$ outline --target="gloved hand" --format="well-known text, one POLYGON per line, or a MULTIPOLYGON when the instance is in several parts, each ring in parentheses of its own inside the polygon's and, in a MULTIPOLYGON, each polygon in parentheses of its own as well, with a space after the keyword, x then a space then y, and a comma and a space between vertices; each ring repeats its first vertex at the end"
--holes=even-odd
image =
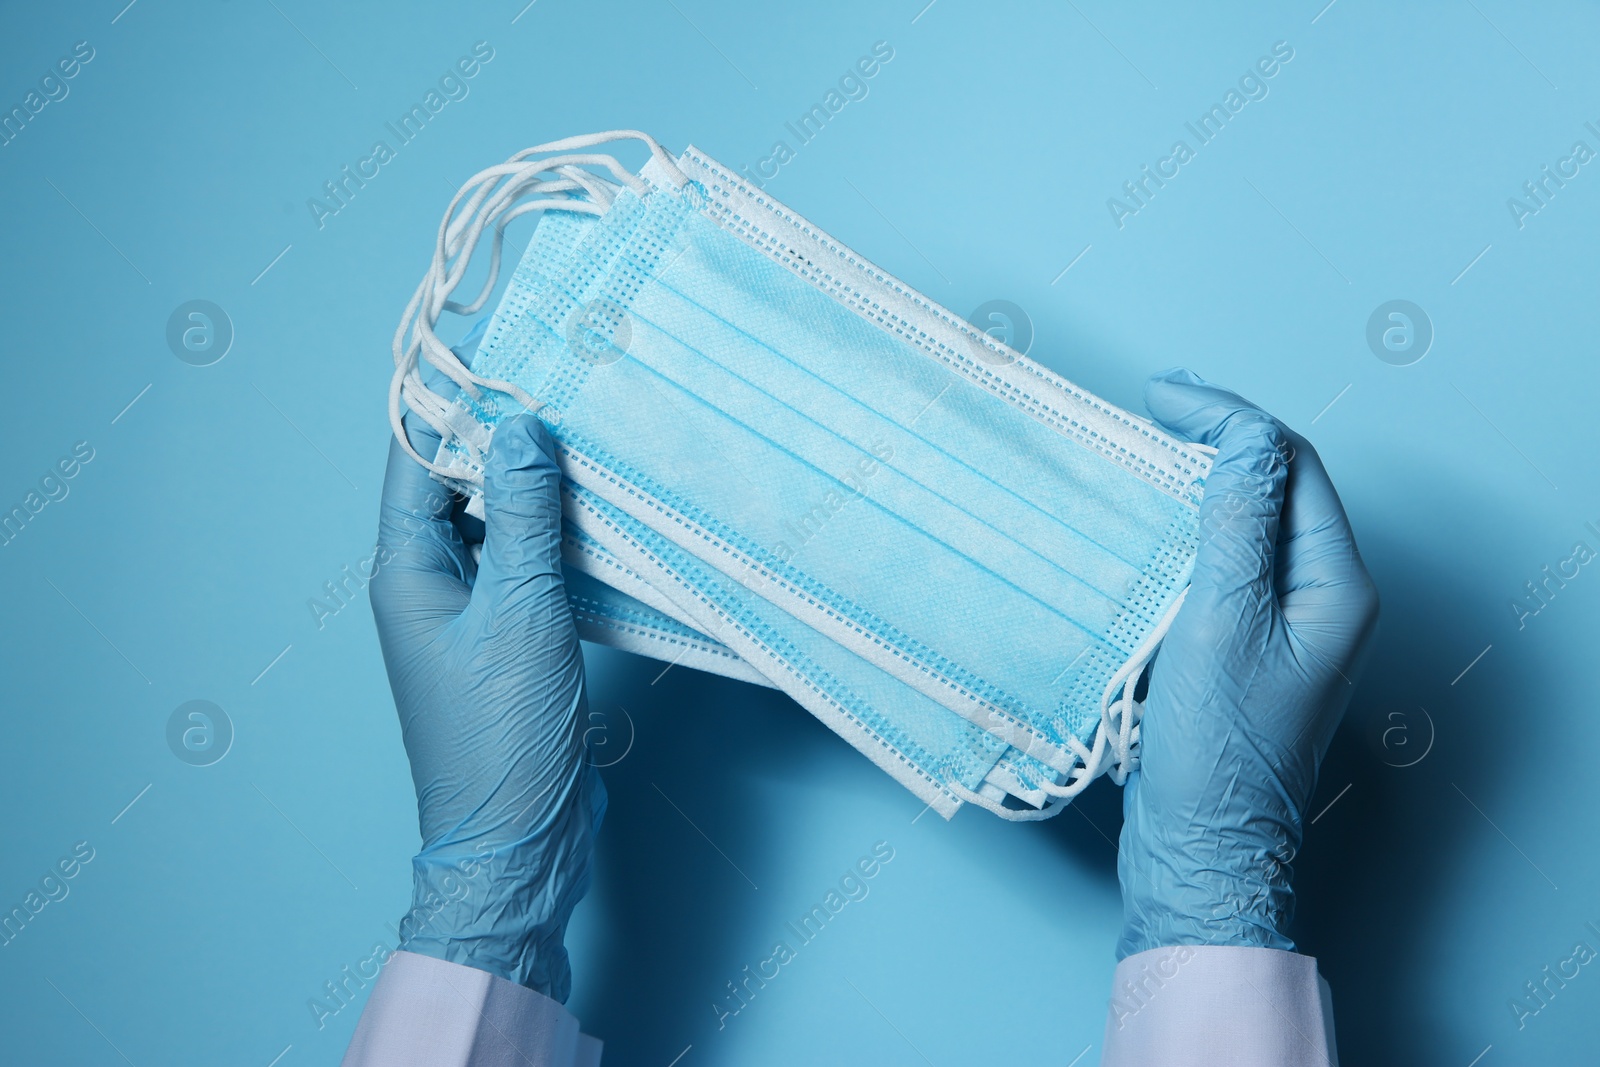
MULTIPOLYGON (((476 563, 453 517, 452 495, 393 443, 383 492, 377 573, 370 586, 374 614, 416 788, 423 850, 413 859, 413 909, 402 923, 402 949, 491 972, 564 1002, 570 992, 570 969, 562 938, 572 909, 587 887, 592 844, 606 806, 604 789, 582 746, 581 724, 586 717, 583 663, 561 571, 559 477, 550 436, 538 419, 522 415, 497 427, 485 476, 486 511, 481 559, 476 563)), ((406 418, 412 443, 424 457, 434 455, 440 440, 424 422, 406 418)))
POLYGON ((1181 369, 1152 377, 1144 392, 1148 410, 1176 436, 1219 448, 1200 509, 1201 538, 1190 589, 1153 665, 1141 728, 1141 767, 1126 786, 1119 866, 1125 913, 1118 958, 1160 946, 1216 944, 1294 950, 1286 931, 1293 904, 1291 869, 1320 764, 1352 693, 1358 660, 1375 627, 1379 602, 1332 484, 1310 444, 1246 401, 1181 369))

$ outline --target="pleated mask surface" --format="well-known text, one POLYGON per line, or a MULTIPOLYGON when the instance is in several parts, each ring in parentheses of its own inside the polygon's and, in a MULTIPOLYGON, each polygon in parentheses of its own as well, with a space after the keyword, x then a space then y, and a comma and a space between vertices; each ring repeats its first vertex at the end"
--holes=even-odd
MULTIPOLYGON (((683 654, 756 674, 795 699, 945 816, 970 801, 1011 819, 1048 815, 1102 772, 1121 780, 1137 761, 1137 682, 1181 602, 1195 550, 1209 450, 1175 440, 1018 354, 886 273, 692 147, 675 159, 643 135, 611 134, 547 144, 478 175, 450 207, 430 270, 397 333, 393 415, 407 403, 443 434, 439 455, 419 458, 456 489, 475 496, 495 424, 525 409, 547 422, 562 454, 568 566, 629 599, 608 602, 683 654), (440 311, 475 313, 489 297, 494 271, 473 304, 452 301, 479 237, 494 234, 493 267, 508 215, 543 212, 468 369, 431 333, 440 311), (585 148, 624 135, 645 139, 653 158, 638 175, 585 148), (463 388, 449 400, 427 391, 415 369, 419 357, 439 367, 463 388)), ((602 605, 611 594, 581 584, 579 599, 602 605)))

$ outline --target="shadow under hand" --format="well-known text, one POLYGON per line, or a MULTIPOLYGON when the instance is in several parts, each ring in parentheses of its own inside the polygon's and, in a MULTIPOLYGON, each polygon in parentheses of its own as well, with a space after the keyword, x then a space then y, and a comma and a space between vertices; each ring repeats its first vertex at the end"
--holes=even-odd
POLYGON ((661 663, 585 644, 591 713, 606 717, 607 738, 596 756, 609 793, 608 813, 598 841, 594 882, 573 926, 589 942, 574 954, 574 994, 570 1006, 586 1031, 606 1041, 606 1063, 666 1063, 717 1023, 711 997, 725 991, 731 960, 741 958, 743 929, 757 904, 755 887, 774 866, 771 827, 776 817, 749 788, 747 769, 805 762, 836 739, 778 691, 680 667, 665 671, 661 663))
POLYGON ((1383 595, 1383 615, 1371 660, 1323 766, 1295 873, 1298 912, 1295 934, 1299 950, 1314 956, 1334 992, 1339 1051, 1345 1063, 1466 1062, 1489 1038, 1444 1031, 1426 1005, 1444 998, 1439 944, 1460 934, 1442 926, 1451 900, 1475 890, 1476 878, 1464 869, 1469 843, 1490 832, 1480 811, 1493 811, 1516 783, 1504 773, 1480 773, 1491 767, 1535 767, 1527 757, 1554 742, 1555 721, 1537 716, 1519 717, 1516 730, 1506 730, 1507 710, 1528 699, 1504 675, 1481 664, 1464 675, 1461 668, 1495 635, 1482 621, 1482 598, 1409 542, 1384 542, 1379 534, 1365 556, 1383 595))

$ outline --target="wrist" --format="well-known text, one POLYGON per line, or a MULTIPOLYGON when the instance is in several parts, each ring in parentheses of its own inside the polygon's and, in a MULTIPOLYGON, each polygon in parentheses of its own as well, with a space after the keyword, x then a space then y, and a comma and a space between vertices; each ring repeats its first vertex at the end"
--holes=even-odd
POLYGON ((424 821, 424 850, 413 858, 413 904, 400 928, 400 949, 483 970, 564 1003, 570 991, 570 967, 563 941, 570 914, 589 886, 593 840, 606 808, 606 795, 599 773, 582 764, 577 779, 549 810, 539 810, 531 819, 501 819, 488 831, 460 819, 452 823, 424 821))
POLYGON ((1180 891, 1160 893, 1124 891, 1124 924, 1116 951, 1119 959, 1155 948, 1187 945, 1204 946, 1258 947, 1295 951, 1294 941, 1286 934, 1293 898, 1289 886, 1272 886, 1215 872, 1202 872, 1180 891))
POLYGON ((539 878, 532 866, 503 851, 448 858, 426 852, 413 858, 413 889, 411 907, 399 923, 399 949, 481 970, 564 1002, 570 989, 570 969, 563 939, 570 908, 548 908, 547 879, 539 878))
POLYGON ((1296 850, 1286 833, 1264 833, 1260 824, 1242 831, 1207 829, 1202 839, 1187 841, 1160 840, 1154 846, 1141 836, 1137 818, 1125 824, 1118 868, 1124 907, 1124 925, 1117 949, 1118 959, 1153 948, 1183 945, 1209 945, 1273 948, 1293 952, 1295 945, 1288 933, 1294 902, 1291 864, 1296 850))

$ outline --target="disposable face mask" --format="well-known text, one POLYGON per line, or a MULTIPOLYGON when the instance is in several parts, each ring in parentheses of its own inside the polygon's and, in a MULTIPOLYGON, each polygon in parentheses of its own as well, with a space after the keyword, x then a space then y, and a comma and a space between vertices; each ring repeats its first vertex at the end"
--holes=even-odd
POLYGON ((430 269, 397 332, 392 418, 408 403, 445 438, 437 457, 416 457, 455 488, 476 495, 494 424, 521 410, 537 411, 560 445, 569 565, 634 602, 588 597, 614 619, 633 611, 636 626, 693 645, 702 659, 720 649, 802 704, 943 815, 970 801, 1010 818, 1040 817, 1108 770, 1120 781, 1137 760, 1136 685, 1180 603, 1198 537, 1197 510, 1210 457, 1058 378, 891 277, 692 147, 676 160, 643 134, 555 141, 479 174, 450 206, 430 269), (467 370, 432 333, 440 312, 476 313, 493 292, 504 223, 531 210, 545 214, 467 370), (450 301, 484 232, 495 235, 488 279, 472 304, 450 301), (644 139, 653 158, 637 176, 608 156, 577 151, 619 136, 644 139), (463 387, 452 401, 429 394, 415 368, 423 357, 463 387))

